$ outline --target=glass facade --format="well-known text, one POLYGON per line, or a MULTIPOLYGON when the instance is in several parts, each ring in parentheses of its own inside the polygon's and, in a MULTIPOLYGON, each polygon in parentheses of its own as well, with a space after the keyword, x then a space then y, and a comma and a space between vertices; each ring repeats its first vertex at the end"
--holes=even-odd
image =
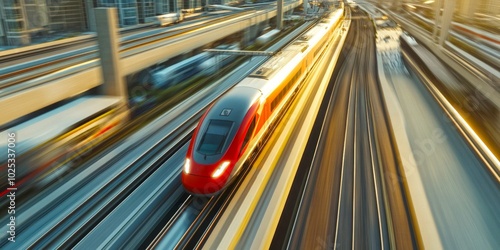
POLYGON ((144 22, 147 17, 151 17, 155 16, 157 11, 155 9, 155 1, 153 0, 139 0, 137 1, 139 13, 139 21, 140 23, 144 23, 144 22))
POLYGON ((16 46, 29 44, 33 41, 51 39, 47 35, 56 32, 79 32, 87 30, 86 24, 87 20, 85 14, 84 1, 80 0, 0 0, 0 12, 2 16, 3 27, 4 29, 2 40, 2 44, 16 46))
POLYGON ((21 0, 4 0, 0 2, 0 14, 2 23, 3 31, 2 44, 16 46, 24 45, 29 44, 30 40, 27 28, 26 19, 26 13, 24 12, 23 3, 21 0))
POLYGON ((135 25, 138 24, 138 17, 137 0, 97 0, 97 7, 117 7, 118 17, 120 27, 131 25, 135 25))
POLYGON ((8 45, 25 45, 30 43, 32 37, 40 37, 40 34, 47 34, 69 32, 81 32, 95 29, 95 19, 93 8, 98 7, 113 7, 117 8, 118 18, 118 22, 121 27, 143 23, 146 18, 167 13, 176 12, 182 9, 187 9, 200 7, 202 2, 207 1, 193 0, 0 0, 0 22, 2 22, 0 33, 1 44, 8 45))
POLYGON ((170 4, 170 0, 157 0, 156 3, 156 14, 158 15, 171 12, 174 12, 170 10, 170 6, 174 6, 170 4))
POLYGON ((17 8, 16 9, 8 8, 6 9, 5 10, 5 18, 6 20, 10 20, 23 19, 23 17, 22 10, 17 8))
POLYGON ((47 10, 47 6, 45 1, 35 0, 25 0, 23 7, 26 15, 26 29, 32 32, 36 32, 48 29, 48 18, 50 15, 47 10))

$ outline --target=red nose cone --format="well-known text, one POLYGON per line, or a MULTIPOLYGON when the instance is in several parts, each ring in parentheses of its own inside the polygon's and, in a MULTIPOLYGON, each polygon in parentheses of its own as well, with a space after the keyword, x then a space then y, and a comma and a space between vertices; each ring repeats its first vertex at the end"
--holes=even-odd
POLYGON ((218 178, 215 178, 190 174, 185 174, 187 173, 182 172, 182 183, 185 189, 190 193, 197 195, 207 195, 209 196, 214 195, 220 192, 224 186, 225 183, 228 178, 224 178, 224 175, 218 178))

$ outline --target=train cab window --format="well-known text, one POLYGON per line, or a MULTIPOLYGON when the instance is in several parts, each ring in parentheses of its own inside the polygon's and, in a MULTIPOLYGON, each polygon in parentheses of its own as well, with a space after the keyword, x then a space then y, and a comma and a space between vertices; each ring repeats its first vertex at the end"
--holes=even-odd
POLYGON ((246 134, 241 148, 240 153, 241 154, 243 150, 248 143, 251 138, 252 135, 255 128, 256 122, 256 118, 254 117, 248 129, 246 134))
POLYGON ((234 123, 230 121, 218 120, 211 120, 206 131, 203 135, 200 144, 197 149, 198 153, 206 155, 215 155, 221 153, 225 142, 233 124, 234 123))

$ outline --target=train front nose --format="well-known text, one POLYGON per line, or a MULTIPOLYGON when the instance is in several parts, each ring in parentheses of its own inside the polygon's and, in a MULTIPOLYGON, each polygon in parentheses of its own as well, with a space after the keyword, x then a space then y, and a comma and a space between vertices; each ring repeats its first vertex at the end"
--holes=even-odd
POLYGON ((224 162, 220 164, 208 165, 202 165, 192 161, 187 158, 181 175, 182 177, 182 183, 185 189, 189 192, 193 194, 204 195, 214 195, 220 192, 224 187, 228 179, 229 175, 226 168, 230 165, 228 161, 224 162))
POLYGON ((221 191, 224 183, 218 183, 211 178, 212 177, 200 176, 191 174, 187 174, 183 172, 182 175, 182 182, 185 189, 190 193, 200 195, 214 195, 221 191))

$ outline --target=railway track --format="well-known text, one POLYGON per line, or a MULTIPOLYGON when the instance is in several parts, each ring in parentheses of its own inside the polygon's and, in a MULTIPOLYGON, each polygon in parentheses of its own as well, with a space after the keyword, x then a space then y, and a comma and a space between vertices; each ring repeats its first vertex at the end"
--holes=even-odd
MULTIPOLYGON (((383 203, 379 194, 380 182, 378 177, 380 168, 376 159, 377 150, 372 137, 373 128, 369 126, 371 113, 369 109, 370 97, 368 93, 368 82, 361 72, 374 72, 370 67, 370 53, 373 49, 372 36, 366 36, 366 17, 358 15, 352 30, 356 34, 358 46, 352 49, 348 57, 354 59, 346 61, 346 68, 342 75, 347 76, 343 79, 339 78, 338 84, 346 84, 350 88, 338 89, 343 95, 347 94, 346 104, 347 108, 342 147, 340 170, 340 183, 338 187, 338 196, 333 243, 334 247, 345 248, 365 248, 369 246, 378 249, 387 249, 389 241, 387 227, 385 220, 385 211, 383 203), (357 65, 359 70, 353 68, 357 65), (367 48, 366 52, 361 48, 367 48)), ((326 134, 331 129, 343 129, 340 127, 330 125, 329 120, 325 119, 324 129, 326 134)))
MULTIPOLYGON (((244 164, 242 171, 230 185, 219 194, 213 197, 194 197, 190 195, 167 224, 160 231, 147 247, 147 249, 161 249, 173 246, 174 249, 199 249, 205 244, 210 234, 214 229, 218 221, 236 193, 239 187, 245 179, 258 155, 261 148, 257 148, 255 153, 250 155, 244 164), (196 217, 189 221, 189 226, 180 224, 184 223, 183 218, 190 217, 189 212, 196 217), (174 236, 179 233, 175 228, 185 228, 181 231, 182 236, 178 238, 174 236)), ((308 26, 311 26, 314 22, 304 25, 299 29, 297 34, 306 30, 308 26)), ((267 141, 271 135, 274 127, 264 136, 262 140, 267 141)), ((289 107, 288 105, 285 109, 286 111, 289 107)))
POLYGON ((196 197, 189 195, 181 207, 177 210, 172 218, 161 230, 147 247, 147 249, 163 249, 168 246, 174 249, 198 249, 203 245, 207 237, 236 192, 239 186, 244 179, 250 168, 247 166, 232 184, 227 187, 223 192, 216 196, 210 197, 196 197), (188 224, 185 218, 194 217, 188 224), (179 228, 183 228, 183 230, 175 230, 179 228), (182 235, 177 238, 176 235, 182 235))
POLYGON ((336 71, 337 75, 336 83, 331 83, 324 100, 314 128, 305 152, 312 152, 303 156, 292 190, 299 190, 290 194, 271 246, 273 247, 292 249, 313 248, 365 249, 416 248, 413 232, 405 203, 405 199, 397 185, 393 188, 387 186, 387 180, 384 176, 388 169, 397 165, 397 151, 390 143, 390 134, 384 110, 384 105, 376 79, 374 30, 370 20, 363 14, 354 12, 349 35, 336 71))

